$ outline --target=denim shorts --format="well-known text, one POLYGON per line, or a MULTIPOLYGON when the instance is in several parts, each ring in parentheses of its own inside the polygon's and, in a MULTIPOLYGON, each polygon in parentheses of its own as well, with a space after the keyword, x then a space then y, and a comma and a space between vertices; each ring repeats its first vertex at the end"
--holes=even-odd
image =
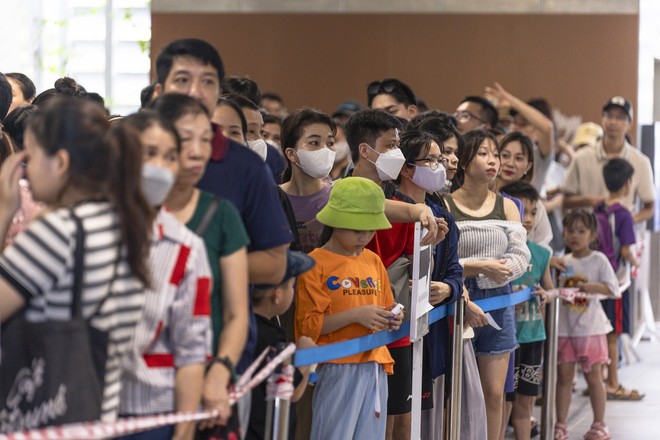
MULTIPOLYGON (((473 340, 475 355, 493 355, 513 352, 518 346, 515 333, 515 313, 513 305, 505 308, 491 311, 489 312, 496 322, 502 329, 498 330, 489 325, 482 327, 474 328, 475 336, 473 340)), ((465 286, 468 290, 470 295, 470 300, 473 301, 505 295, 509 295, 512 293, 509 285, 492 289, 482 289, 478 287, 475 278, 467 278, 465 281, 465 286)))

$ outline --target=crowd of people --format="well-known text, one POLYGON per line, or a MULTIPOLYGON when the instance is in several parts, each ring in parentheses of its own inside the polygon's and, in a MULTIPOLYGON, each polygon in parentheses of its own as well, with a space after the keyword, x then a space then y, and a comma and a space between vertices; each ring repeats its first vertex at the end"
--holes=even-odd
MULTIPOLYGON (((634 112, 629 101, 619 95, 604 101, 601 124, 582 123, 572 140, 560 140, 546 99, 520 100, 497 82, 462 100, 455 109, 429 110, 408 84, 394 78, 373 81, 365 87, 366 106, 347 100, 331 115, 309 107, 289 112, 278 93, 263 93, 250 77, 228 76, 215 47, 200 39, 181 39, 164 46, 156 59, 156 78, 141 94, 142 108, 132 115, 110 115, 101 97, 67 77, 39 94, 28 77, 19 73, 0 74, 0 231, 6 236, 0 257, 0 316, 2 335, 0 433, 74 421, 213 409, 218 416, 199 423, 186 422, 124 437, 128 439, 264 439, 268 390, 264 383, 230 405, 231 387, 261 351, 287 341, 305 349, 399 328, 409 317, 415 221, 429 229, 421 242, 433 246, 429 301, 433 308, 465 298, 461 439, 502 440, 510 423, 516 439, 529 439, 538 428, 531 411, 542 390, 545 334, 544 304, 560 295, 555 440, 569 439, 567 420, 577 366, 584 372, 594 418, 585 440, 610 439, 604 408, 608 399, 641 400, 645 395, 618 383, 619 334, 629 331, 630 272, 638 263, 635 250, 640 224, 652 217, 655 197, 650 161, 628 139, 634 112), (25 386, 25 372, 37 375, 35 367, 13 377, 14 353, 45 333, 62 333, 62 323, 83 322, 98 355, 85 388, 98 389, 92 403, 67 402, 63 408, 25 386), (531 287, 532 300, 485 313, 475 301, 508 295, 531 287)), ((408 336, 385 346, 319 364, 296 369, 292 394, 291 438, 300 439, 410 439, 413 356, 408 336)), ((422 438, 442 438, 452 353, 448 318, 433 323, 424 339, 422 386, 422 438)))

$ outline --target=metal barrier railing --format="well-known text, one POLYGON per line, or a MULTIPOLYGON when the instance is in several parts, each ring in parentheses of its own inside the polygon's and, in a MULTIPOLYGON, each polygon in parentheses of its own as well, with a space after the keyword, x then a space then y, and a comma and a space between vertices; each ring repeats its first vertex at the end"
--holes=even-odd
POLYGON ((543 370, 543 398, 541 418, 541 440, 551 440, 554 436, 555 412, 557 370, 557 333, 559 310, 559 298, 555 298, 546 305, 546 341, 544 353, 543 370))
POLYGON ((461 295, 456 303, 454 316, 452 350, 453 355, 451 375, 450 403, 448 410, 448 425, 446 431, 448 440, 460 440, 461 401, 462 396, 463 362, 463 332, 464 312, 465 300, 461 295))
MULTIPOLYGON (((274 392, 272 396, 267 396, 267 403, 266 420, 264 438, 268 440, 289 440, 290 399, 284 396, 291 393, 282 393, 274 392)), ((267 380, 270 382, 284 381, 289 382, 289 386, 293 387, 292 376, 284 380, 282 374, 285 368, 292 368, 289 364, 291 360, 286 360, 275 370, 267 380)), ((280 351, 284 348, 284 344, 279 344, 276 350, 280 351)), ((266 386, 278 387, 279 385, 275 383, 270 383, 266 386)), ((271 394, 270 390, 267 394, 271 394)))

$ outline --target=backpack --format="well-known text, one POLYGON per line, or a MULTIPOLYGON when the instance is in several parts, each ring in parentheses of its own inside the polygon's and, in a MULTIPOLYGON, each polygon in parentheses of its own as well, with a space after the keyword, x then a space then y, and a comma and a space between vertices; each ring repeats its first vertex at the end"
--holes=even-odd
POLYGON ((621 254, 621 244, 619 238, 616 234, 616 225, 615 214, 613 210, 609 210, 605 202, 601 202, 594 210, 598 225, 598 245, 597 249, 606 255, 612 266, 616 274, 619 281, 620 291, 622 292, 626 290, 630 284, 630 264, 622 259, 621 254))

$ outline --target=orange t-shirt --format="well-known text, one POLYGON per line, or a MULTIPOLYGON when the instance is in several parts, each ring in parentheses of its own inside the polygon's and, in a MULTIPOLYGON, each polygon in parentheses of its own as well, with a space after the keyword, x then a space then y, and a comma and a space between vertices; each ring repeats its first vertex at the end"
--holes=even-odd
MULTIPOLYGON (((370 330, 359 324, 351 324, 325 335, 321 335, 323 321, 326 316, 364 305, 376 305, 387 307, 393 304, 394 300, 386 270, 378 256, 366 248, 359 256, 346 256, 333 253, 318 247, 309 254, 316 262, 315 267, 298 278, 296 301, 295 330, 297 339, 301 336, 308 336, 320 346, 352 339, 371 334, 370 330)), ((328 362, 340 364, 360 363, 374 361, 380 363, 388 374, 392 374, 394 362, 387 347, 383 346, 361 353, 328 362)))

